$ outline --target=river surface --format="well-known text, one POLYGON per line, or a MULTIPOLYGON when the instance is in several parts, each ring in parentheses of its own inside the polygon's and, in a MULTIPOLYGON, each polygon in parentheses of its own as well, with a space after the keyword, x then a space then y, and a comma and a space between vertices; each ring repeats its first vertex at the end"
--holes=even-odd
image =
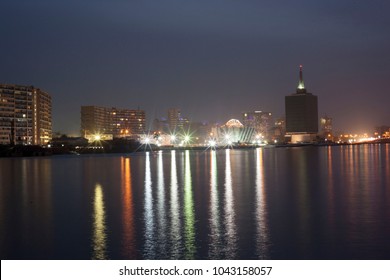
POLYGON ((26 158, 0 158, 0 259, 390 259, 390 144, 323 147, 265 148, 242 150, 141 152, 132 154, 65 156, 26 158))

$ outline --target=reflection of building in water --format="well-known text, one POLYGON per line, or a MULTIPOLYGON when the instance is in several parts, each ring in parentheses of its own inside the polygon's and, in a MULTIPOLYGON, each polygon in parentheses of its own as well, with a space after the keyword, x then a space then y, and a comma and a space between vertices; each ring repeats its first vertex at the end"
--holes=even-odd
POLYGON ((171 242, 170 246, 171 250, 171 259, 178 259, 180 255, 180 250, 182 246, 181 228, 180 211, 178 188, 177 170, 176 161, 176 151, 172 149, 171 154, 171 168, 170 199, 171 231, 171 242))
POLYGON ((106 254, 106 230, 105 217, 104 196, 101 184, 96 184, 95 188, 94 201, 94 211, 93 222, 94 220, 93 227, 93 254, 92 259, 106 259, 107 255, 106 254))
POLYGON ((211 150, 210 155, 210 219, 209 217, 210 225, 210 232, 209 253, 208 259, 220 259, 220 254, 222 241, 221 239, 220 216, 219 204, 218 183, 217 167, 216 158, 216 151, 211 150))
POLYGON ((190 158, 190 154, 188 150, 185 151, 185 162, 184 195, 184 211, 185 233, 185 259, 193 259, 195 256, 195 221, 194 206, 192 182, 191 173, 190 158))
POLYGON ((268 250, 269 244, 269 233, 267 219, 267 215, 266 194, 265 190, 264 169, 263 154, 263 150, 258 148, 256 151, 256 207, 257 235, 256 233, 257 254, 260 259, 267 259, 269 254, 268 250))
POLYGON ((149 152, 146 152, 145 173, 145 186, 144 195, 145 199, 144 204, 144 211, 145 237, 144 259, 154 259, 156 254, 155 240, 154 231, 154 221, 153 204, 152 187, 152 183, 150 165, 150 156, 149 152))
POLYGON ((122 192, 123 222, 123 253, 126 258, 137 258, 136 248, 135 231, 134 220, 135 220, 134 216, 133 193, 132 186, 131 169, 131 165, 130 158, 122 158, 121 161, 122 192))
POLYGON ((226 241, 226 245, 225 252, 226 250, 225 259, 234 259, 236 255, 237 249, 237 237, 235 217, 234 206, 234 199, 232 181, 231 167, 230 156, 230 149, 227 149, 226 152, 225 175, 225 208, 224 206, 225 214, 225 221, 226 241))
POLYGON ((160 258, 167 258, 168 256, 167 246, 167 242, 160 242, 163 240, 165 241, 167 237, 167 218, 166 214, 165 195, 164 171, 163 168, 163 156, 162 151, 158 151, 157 164, 157 217, 158 239, 159 240, 158 244, 158 252, 160 252, 160 258))

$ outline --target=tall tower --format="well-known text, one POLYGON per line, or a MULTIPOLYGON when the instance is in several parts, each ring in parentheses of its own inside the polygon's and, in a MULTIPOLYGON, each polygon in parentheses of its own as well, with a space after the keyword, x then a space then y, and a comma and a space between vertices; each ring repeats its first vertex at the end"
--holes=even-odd
POLYGON ((303 68, 300 64, 299 73, 299 79, 298 86, 295 93, 292 94, 285 97, 286 130, 286 136, 291 137, 290 142, 294 143, 303 142, 309 142, 314 140, 318 131, 318 97, 306 91, 303 79, 303 68))

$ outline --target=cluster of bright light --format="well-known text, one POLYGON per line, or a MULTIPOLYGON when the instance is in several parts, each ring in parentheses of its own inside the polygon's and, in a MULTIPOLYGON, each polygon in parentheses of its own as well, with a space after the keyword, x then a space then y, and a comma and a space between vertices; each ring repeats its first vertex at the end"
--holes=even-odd
POLYGON ((101 139, 101 135, 99 134, 95 134, 94 137, 95 142, 96 141, 100 141, 101 139))
POLYGON ((217 144, 215 140, 209 140, 209 146, 212 147, 216 147, 217 144))

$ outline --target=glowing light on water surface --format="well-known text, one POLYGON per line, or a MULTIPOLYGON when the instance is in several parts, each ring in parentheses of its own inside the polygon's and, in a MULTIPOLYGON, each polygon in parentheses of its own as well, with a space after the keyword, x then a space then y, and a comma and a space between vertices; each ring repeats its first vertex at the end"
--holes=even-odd
POLYGON ((145 166, 145 184, 144 195, 145 199, 144 206, 144 213, 145 235, 145 250, 146 258, 151 259, 155 257, 155 252, 154 231, 154 221, 153 206, 152 187, 152 183, 150 165, 150 153, 146 151, 145 166))
POLYGON ((176 153, 173 149, 171 152, 171 172, 170 193, 171 227, 171 248, 172 252, 171 257, 173 259, 178 259, 182 241, 180 230, 181 229, 180 210, 178 190, 177 168, 176 163, 176 153))
POLYGON ((107 235, 106 233, 105 214, 104 199, 104 195, 101 184, 96 184, 94 192, 94 200, 93 205, 94 210, 93 221, 94 221, 93 226, 93 254, 92 259, 106 259, 106 239, 107 235))
POLYGON ((185 174, 184 197, 184 201, 185 239, 185 246, 186 250, 185 257, 187 259, 193 259, 195 255, 195 223, 194 206, 192 184, 191 172, 190 159, 190 154, 187 149, 185 152, 185 174))
POLYGON ((226 156, 225 169, 225 208, 224 206, 225 214, 225 223, 226 231, 227 245, 225 249, 226 250, 226 254, 225 258, 234 259, 236 251, 237 241, 237 237, 235 220, 234 205, 234 200, 232 184, 231 164, 230 157, 230 151, 228 148, 225 152, 226 156))
POLYGON ((260 259, 267 259, 268 253, 268 246, 269 234, 267 222, 266 198, 264 176, 264 172, 263 151, 261 148, 257 148, 256 151, 256 212, 257 236, 256 240, 257 246, 257 253, 260 259))
MULTIPOLYGON (((158 151, 157 168, 157 209, 158 209, 157 213, 157 217, 159 232, 158 230, 159 241, 164 240, 166 237, 166 222, 165 199, 165 192, 164 177, 163 162, 163 158, 162 151, 158 151)), ((166 253, 166 242, 158 242, 159 250, 160 251, 166 253)))
POLYGON ((209 258, 214 259, 220 259, 221 243, 222 243, 221 239, 220 216, 219 206, 218 189, 218 179, 217 168, 216 155, 216 151, 212 150, 210 153, 210 219, 209 217, 210 225, 210 241, 209 258))

